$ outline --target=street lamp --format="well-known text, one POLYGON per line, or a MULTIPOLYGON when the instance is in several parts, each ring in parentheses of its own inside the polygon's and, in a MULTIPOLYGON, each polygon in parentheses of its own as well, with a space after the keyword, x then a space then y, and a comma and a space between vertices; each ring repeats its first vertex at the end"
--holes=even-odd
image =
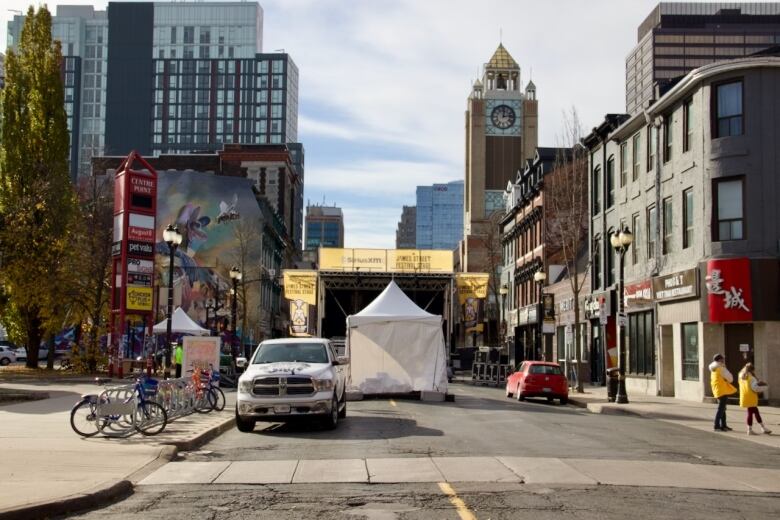
POLYGON ((506 309, 506 297, 508 293, 508 287, 506 283, 505 283, 500 286, 499 293, 501 297, 500 321, 499 325, 500 329, 500 334, 501 348, 504 348, 506 333, 506 322, 504 314, 506 309))
POLYGON ((175 251, 181 243, 183 238, 177 227, 170 223, 163 233, 164 240, 168 246, 170 255, 169 260, 168 285, 167 319, 166 328, 166 341, 165 368, 166 378, 170 375, 171 358, 172 352, 171 346, 172 324, 173 302, 173 280, 175 251))
MULTIPOLYGON (((240 270, 237 266, 233 266, 229 272, 230 279, 232 280, 233 285, 233 289, 232 291, 233 295, 231 317, 233 338, 235 339, 237 330, 237 308, 238 284, 242 278, 242 274, 240 270)), ((232 349, 233 357, 236 357, 235 348, 232 349)))
POLYGON ((610 242, 615 251, 619 256, 619 272, 617 306, 618 348, 618 371, 619 377, 616 398, 616 403, 627 404, 628 400, 625 383, 625 362, 626 350, 624 344, 624 330, 625 324, 623 320, 624 292, 624 258, 627 251, 633 241, 633 234, 626 228, 615 231, 610 238, 610 242))
POLYGON ((216 320, 216 300, 213 298, 208 298, 205 303, 206 317, 206 326, 209 330, 212 335, 213 331, 211 326, 210 317, 210 311, 214 311, 214 317, 216 320))
POLYGON ((546 275, 542 267, 534 275, 534 280, 537 284, 539 289, 538 294, 537 327, 537 336, 538 340, 537 347, 537 355, 543 351, 542 338, 543 338, 542 331, 542 301, 543 297, 542 292, 543 285, 546 279, 546 275))

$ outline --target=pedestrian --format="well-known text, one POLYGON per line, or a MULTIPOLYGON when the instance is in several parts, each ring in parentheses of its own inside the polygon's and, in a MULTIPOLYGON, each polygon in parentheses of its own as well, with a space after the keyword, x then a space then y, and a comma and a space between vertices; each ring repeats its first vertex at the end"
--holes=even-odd
POLYGON ((754 416, 764 434, 771 434, 771 430, 768 430, 763 424, 761 416, 758 409, 758 393, 763 391, 762 387, 766 387, 766 383, 758 379, 755 375, 755 366, 751 363, 747 363, 738 374, 738 379, 740 394, 740 407, 747 409, 747 435, 754 435, 755 433, 752 429, 753 420, 754 416))
POLYGON ((726 417, 726 407, 729 396, 737 392, 737 389, 732 385, 733 379, 732 375, 725 365, 725 360, 723 354, 716 354, 713 358, 713 362, 708 366, 711 373, 711 388, 714 396, 718 401, 718 407, 715 418, 714 427, 714 431, 731 431, 732 429, 727 426, 726 417))
POLYGON ((182 371, 182 367, 183 349, 181 343, 175 343, 174 357, 175 363, 175 377, 180 379, 182 371))

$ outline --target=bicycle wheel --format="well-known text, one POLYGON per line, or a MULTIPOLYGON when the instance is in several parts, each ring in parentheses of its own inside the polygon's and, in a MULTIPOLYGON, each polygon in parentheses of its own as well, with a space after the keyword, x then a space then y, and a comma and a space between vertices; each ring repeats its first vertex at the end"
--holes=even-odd
POLYGON ((214 410, 217 404, 217 396, 215 391, 210 388, 206 388, 201 391, 201 395, 196 398, 196 402, 194 408, 195 411, 203 414, 208 413, 214 410))
POLYGON ((96 405, 88 399, 84 399, 78 403, 72 408, 70 416, 70 423, 73 430, 79 435, 85 437, 92 437, 98 433, 98 424, 96 412, 96 405))
POLYGON ((150 401, 146 401, 142 403, 139 403, 135 426, 138 431, 144 435, 149 436, 157 435, 163 431, 167 424, 167 414, 164 408, 158 403, 150 401))
POLYGON ((217 387, 210 387, 215 393, 217 398, 215 408, 216 411, 223 411, 226 405, 226 398, 224 393, 221 388, 217 387))

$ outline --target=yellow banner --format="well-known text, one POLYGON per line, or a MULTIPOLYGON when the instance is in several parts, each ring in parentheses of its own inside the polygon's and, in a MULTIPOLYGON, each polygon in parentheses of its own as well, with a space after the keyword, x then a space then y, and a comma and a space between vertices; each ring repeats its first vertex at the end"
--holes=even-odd
POLYGON ((152 309, 153 291, 151 287, 142 287, 128 286, 126 293, 126 310, 151 311, 152 309))
POLYGON ((469 298, 476 299, 487 298, 489 274, 485 273, 458 273, 456 276, 456 285, 460 304, 464 305, 469 298))
POLYGON ((453 255, 451 251, 441 250, 422 250, 350 249, 320 248, 319 253, 319 265, 321 271, 372 272, 413 273, 442 273, 447 274, 453 272, 453 255))
POLYGON ((284 276, 284 290, 285 298, 292 301, 296 300, 300 300, 310 305, 317 305, 317 285, 318 275, 317 271, 309 270, 285 270, 283 274, 284 276))

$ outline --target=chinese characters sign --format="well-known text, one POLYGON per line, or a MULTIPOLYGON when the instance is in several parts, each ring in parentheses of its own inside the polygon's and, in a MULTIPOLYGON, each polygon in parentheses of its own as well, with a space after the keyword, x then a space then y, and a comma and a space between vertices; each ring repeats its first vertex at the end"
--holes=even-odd
POLYGON ((727 322, 752 321, 752 301, 750 267, 750 261, 746 258, 738 258, 734 259, 712 260, 707 261, 707 273, 706 284, 708 295, 709 318, 713 322, 727 322))

